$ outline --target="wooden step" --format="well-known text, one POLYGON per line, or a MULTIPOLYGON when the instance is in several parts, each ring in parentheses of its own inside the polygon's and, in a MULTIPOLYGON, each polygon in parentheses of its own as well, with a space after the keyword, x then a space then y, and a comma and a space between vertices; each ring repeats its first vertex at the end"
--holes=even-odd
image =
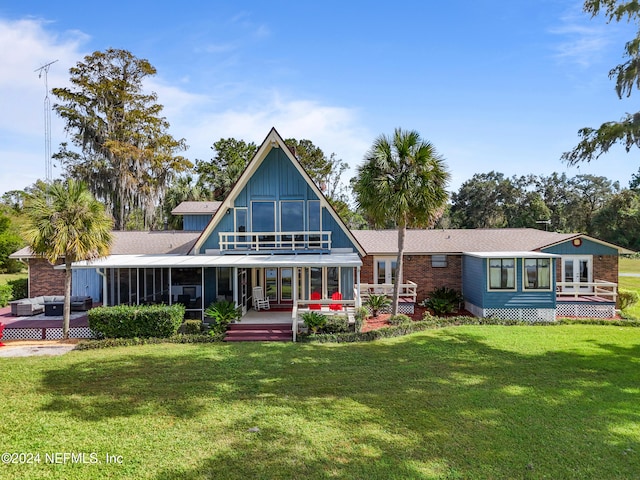
POLYGON ((225 341, 293 341, 293 333, 290 324, 243 324, 230 324, 225 337, 225 341))

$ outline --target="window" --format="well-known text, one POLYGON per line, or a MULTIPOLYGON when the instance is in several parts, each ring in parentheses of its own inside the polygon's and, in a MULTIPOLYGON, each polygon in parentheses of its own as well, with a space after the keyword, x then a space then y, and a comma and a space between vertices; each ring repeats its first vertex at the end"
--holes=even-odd
POLYGON ((431 266, 435 268, 447 267, 447 256, 445 255, 432 255, 431 258, 431 266))
POLYGON ((551 267, 549 258, 544 258, 540 259, 524 259, 524 288, 528 289, 549 290, 551 287, 551 267))
MULTIPOLYGON (((281 213, 280 228, 281 232, 301 232, 304 228, 304 201, 282 201, 280 204, 281 213)), ((291 248, 291 247, 298 248, 303 245, 304 236, 300 234, 295 236, 296 243, 294 247, 291 242, 293 236, 289 235, 282 235, 282 241, 287 243, 282 244, 286 247, 291 248)))
MULTIPOLYGON (((235 208, 235 232, 247 232, 247 208, 235 208)), ((237 236, 236 241, 241 243, 237 246, 242 248, 246 248, 247 236, 237 236)))
POLYGON ((391 258, 376 258, 375 265, 374 279, 376 284, 391 284, 395 283, 396 277, 396 270, 397 266, 396 257, 391 258))
POLYGON ((509 258, 494 258, 489 260, 489 289, 504 290, 511 290, 515 289, 515 259, 509 258))
MULTIPOLYGON (((307 230, 311 232, 321 232, 321 214, 320 201, 313 200, 308 202, 308 226, 307 230)), ((321 235, 309 235, 309 248, 321 248, 321 235)))
POLYGON ((252 203, 252 231, 257 232, 275 232, 275 203, 270 201, 266 202, 256 201, 252 203))
POLYGON ((322 285, 322 269, 317 267, 310 267, 310 293, 318 293, 322 296, 323 292, 322 285))

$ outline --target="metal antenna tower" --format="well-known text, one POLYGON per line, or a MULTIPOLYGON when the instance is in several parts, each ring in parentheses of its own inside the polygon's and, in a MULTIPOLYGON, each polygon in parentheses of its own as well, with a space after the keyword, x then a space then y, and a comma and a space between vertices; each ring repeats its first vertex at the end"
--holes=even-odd
POLYGON ((46 182, 49 183, 52 181, 52 168, 51 145, 51 106, 49 97, 48 80, 48 73, 50 66, 59 60, 54 60, 36 69, 35 72, 39 72, 39 78, 41 78, 44 72, 45 86, 44 111, 45 143, 45 172, 46 182))

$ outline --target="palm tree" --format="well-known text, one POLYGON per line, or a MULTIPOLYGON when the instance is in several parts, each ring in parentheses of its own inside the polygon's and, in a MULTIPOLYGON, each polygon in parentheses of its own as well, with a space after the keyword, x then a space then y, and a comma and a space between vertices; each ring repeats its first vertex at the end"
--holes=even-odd
POLYGON ((111 233, 113 222, 102 204, 93 198, 85 184, 68 178, 65 182, 58 181, 31 195, 25 203, 25 221, 23 233, 34 254, 43 256, 53 264, 64 257, 65 265, 65 284, 63 318, 63 338, 68 340, 69 328, 72 272, 71 267, 73 262, 98 258, 108 255, 112 238, 111 233))
POLYGON ((398 253, 392 313, 397 315, 400 295, 400 283, 402 276, 404 246, 407 228, 425 228, 432 227, 445 210, 448 195, 446 189, 449 179, 444 160, 436 151, 432 144, 422 139, 417 131, 407 131, 397 128, 392 137, 382 135, 377 138, 365 157, 365 162, 357 168, 357 176, 353 187, 357 203, 374 227, 385 227, 391 222, 398 228, 398 253))

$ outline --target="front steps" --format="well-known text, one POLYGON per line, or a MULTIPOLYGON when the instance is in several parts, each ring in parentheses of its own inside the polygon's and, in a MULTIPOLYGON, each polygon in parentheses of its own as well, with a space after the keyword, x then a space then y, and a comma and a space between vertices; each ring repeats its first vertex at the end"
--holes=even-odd
POLYGON ((229 325, 225 338, 225 342, 236 341, 293 341, 293 333, 291 324, 248 324, 237 323, 229 325))

